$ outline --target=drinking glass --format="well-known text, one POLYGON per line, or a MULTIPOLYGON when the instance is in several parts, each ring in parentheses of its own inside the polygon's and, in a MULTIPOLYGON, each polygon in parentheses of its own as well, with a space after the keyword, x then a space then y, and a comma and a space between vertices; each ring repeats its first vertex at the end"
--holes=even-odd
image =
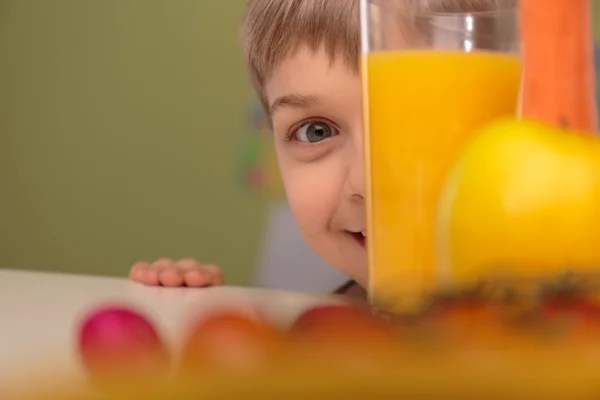
POLYGON ((406 312, 419 305, 426 297, 447 284, 451 273, 444 265, 444 255, 436 251, 436 220, 440 194, 449 172, 476 129, 492 120, 517 113, 521 83, 521 63, 518 53, 519 40, 516 7, 511 5, 500 8, 486 8, 474 1, 480 7, 435 10, 420 8, 412 0, 361 0, 361 36, 362 44, 361 71, 363 84, 367 191, 367 237, 370 301, 375 308, 389 313, 406 312))

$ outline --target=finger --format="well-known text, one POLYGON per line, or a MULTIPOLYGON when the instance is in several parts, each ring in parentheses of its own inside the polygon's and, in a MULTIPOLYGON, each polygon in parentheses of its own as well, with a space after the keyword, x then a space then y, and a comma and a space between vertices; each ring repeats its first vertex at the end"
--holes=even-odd
POLYGON ((184 270, 184 281, 187 287, 204 287, 211 286, 211 278, 209 273, 202 268, 192 269, 184 270))
POLYGON ((176 264, 183 272, 184 281, 186 286, 193 287, 201 287, 212 286, 221 279, 222 282, 222 275, 219 268, 211 264, 205 265, 202 264, 198 261, 192 258, 186 258, 178 261, 176 264))
POLYGON ((138 262, 134 263, 130 270, 129 275, 130 279, 136 282, 141 282, 144 274, 147 269, 150 268, 150 263, 143 261, 138 262))
POLYGON ((170 287, 177 286, 181 286, 183 283, 183 279, 179 270, 174 260, 164 257, 160 258, 151 265, 152 273, 150 273, 148 279, 156 284, 170 287))
POLYGON ((156 286, 160 285, 159 277, 159 273, 163 269, 155 267, 154 264, 144 269, 141 278, 140 282, 146 285, 152 286, 156 286))
POLYGON ((151 264, 151 268, 154 269, 158 270, 169 269, 174 269, 176 268, 176 264, 173 260, 166 258, 162 258, 155 261, 151 264))
POLYGON ((190 258, 185 258, 176 262, 177 267, 178 267, 184 270, 200 269, 202 268, 202 264, 198 261, 196 259, 190 258))
POLYGON ((168 287, 179 287, 184 285, 184 277, 183 275, 184 271, 178 267, 174 266, 173 267, 160 269, 158 275, 158 279, 161 285, 168 287))
POLYGON ((219 286, 223 284, 223 272, 221 268, 216 265, 212 264, 207 264, 203 265, 203 270, 207 272, 209 276, 210 280, 210 285, 213 286, 219 286))

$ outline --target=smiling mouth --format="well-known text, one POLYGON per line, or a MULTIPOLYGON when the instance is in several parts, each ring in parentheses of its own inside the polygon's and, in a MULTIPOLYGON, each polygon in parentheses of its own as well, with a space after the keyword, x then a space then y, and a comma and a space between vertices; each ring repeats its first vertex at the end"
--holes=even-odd
POLYGON ((357 242, 361 247, 365 247, 366 245, 366 234, 363 230, 363 232, 349 232, 351 235, 357 242))

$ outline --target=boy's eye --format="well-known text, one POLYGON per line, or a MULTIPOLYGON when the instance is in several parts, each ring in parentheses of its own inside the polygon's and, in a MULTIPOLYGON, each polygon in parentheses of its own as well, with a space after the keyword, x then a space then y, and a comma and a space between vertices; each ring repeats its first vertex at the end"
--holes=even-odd
POLYGON ((301 142, 315 143, 336 135, 338 133, 336 128, 325 122, 321 121, 315 121, 311 122, 307 122, 299 128, 298 128, 295 134, 297 140, 301 142))

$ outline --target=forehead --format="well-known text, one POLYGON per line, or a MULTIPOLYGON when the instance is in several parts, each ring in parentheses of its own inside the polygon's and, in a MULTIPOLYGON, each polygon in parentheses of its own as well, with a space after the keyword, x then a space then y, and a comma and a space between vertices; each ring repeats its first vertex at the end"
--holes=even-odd
POLYGON ((272 71, 265 84, 265 92, 269 106, 282 97, 293 95, 304 95, 316 97, 321 100, 341 98, 351 98, 360 97, 361 89, 360 79, 356 69, 342 58, 332 58, 325 50, 321 49, 314 51, 307 47, 302 47, 283 59, 272 71))

